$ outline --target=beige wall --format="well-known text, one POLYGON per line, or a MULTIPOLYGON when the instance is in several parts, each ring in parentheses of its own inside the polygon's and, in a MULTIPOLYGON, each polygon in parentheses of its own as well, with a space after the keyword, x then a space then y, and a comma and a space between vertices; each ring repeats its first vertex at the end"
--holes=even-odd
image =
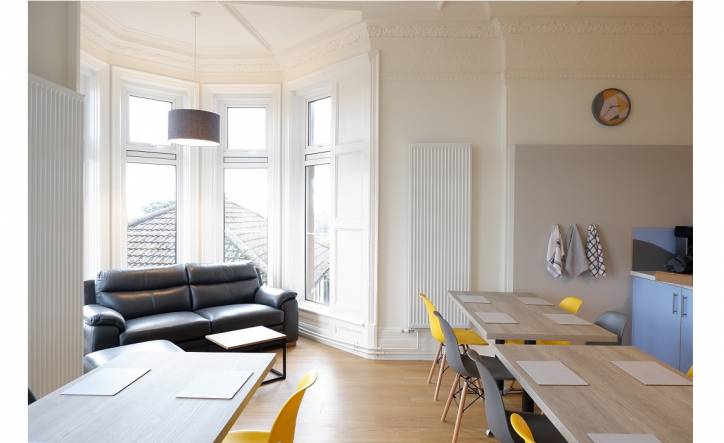
POLYGON ((514 290, 535 292, 556 303, 565 295, 577 295, 585 301, 580 313, 585 318, 592 320, 605 310, 618 310, 630 314, 630 283, 632 231, 636 227, 671 227, 692 222, 692 147, 635 146, 523 145, 515 150, 514 290), (553 224, 560 224, 564 236, 568 231, 568 225, 577 223, 584 242, 587 224, 598 223, 606 260, 607 277, 597 280, 588 275, 575 278, 554 279, 546 271, 545 257, 548 239, 553 224))
POLYGON ((75 91, 79 83, 79 31, 80 13, 79 2, 70 2, 30 1, 28 5, 28 71, 34 74, 75 91))
MULTIPOLYGON (((497 287, 503 282, 503 263, 497 256, 502 249, 505 157, 502 141, 504 125, 504 89, 501 75, 502 47, 497 38, 445 38, 415 39, 399 37, 373 39, 374 48, 380 50, 380 83, 379 234, 378 295, 380 327, 393 335, 407 327, 409 252, 408 236, 409 218, 409 144, 421 142, 450 142, 473 143, 472 237, 471 278, 474 287, 497 287)), ((387 337, 382 337, 383 346, 387 337)))

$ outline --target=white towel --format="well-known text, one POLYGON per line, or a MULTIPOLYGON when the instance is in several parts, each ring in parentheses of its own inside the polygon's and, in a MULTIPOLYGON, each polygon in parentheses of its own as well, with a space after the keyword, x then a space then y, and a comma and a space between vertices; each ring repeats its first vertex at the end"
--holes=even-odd
POLYGON ((549 274, 555 278, 561 277, 565 252, 558 224, 555 224, 550 235, 546 256, 546 261, 547 265, 546 268, 549 274))
POLYGON ((602 278, 606 276, 606 269, 603 248, 599 236, 597 224, 590 224, 587 229, 586 254, 589 264, 589 269, 592 275, 596 278, 602 278))
POLYGON ((565 251, 565 258, 564 269, 567 276, 571 278, 576 277, 589 270, 589 265, 582 240, 576 224, 571 224, 569 228, 564 245, 565 251))

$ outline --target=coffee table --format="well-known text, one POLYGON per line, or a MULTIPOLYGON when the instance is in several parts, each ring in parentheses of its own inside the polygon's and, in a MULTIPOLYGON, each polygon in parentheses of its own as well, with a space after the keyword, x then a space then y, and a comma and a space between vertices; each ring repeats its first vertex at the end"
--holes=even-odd
POLYGON ((282 372, 271 367, 270 371, 278 376, 277 377, 265 380, 262 384, 270 383, 286 379, 286 345, 287 339, 286 335, 263 326, 245 328, 221 333, 206 335, 205 338, 216 345, 228 351, 239 352, 246 352, 252 350, 256 350, 261 347, 265 348, 275 345, 282 345, 282 372))

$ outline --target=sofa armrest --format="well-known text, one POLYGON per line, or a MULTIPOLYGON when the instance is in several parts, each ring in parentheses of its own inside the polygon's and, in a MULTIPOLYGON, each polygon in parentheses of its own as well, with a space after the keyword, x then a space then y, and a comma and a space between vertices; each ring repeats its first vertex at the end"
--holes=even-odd
POLYGON ((88 305, 84 305, 83 308, 84 323, 89 326, 115 326, 121 332, 125 331, 126 327, 126 322, 122 315, 113 309, 103 306, 95 304, 88 305))
POLYGON ((255 303, 261 304, 280 309, 285 302, 296 299, 297 294, 296 292, 287 290, 274 288, 267 286, 260 286, 257 290, 255 296, 255 303))

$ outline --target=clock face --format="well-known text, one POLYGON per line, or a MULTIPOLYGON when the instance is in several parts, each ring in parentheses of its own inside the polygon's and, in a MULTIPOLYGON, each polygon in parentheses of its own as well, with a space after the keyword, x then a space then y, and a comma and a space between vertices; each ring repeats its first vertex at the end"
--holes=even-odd
POLYGON ((631 106, 630 100, 627 94, 620 90, 615 88, 608 88, 598 93, 594 98, 592 105, 592 112, 595 119, 600 123, 607 126, 613 126, 618 125, 624 122, 630 114, 631 106))

